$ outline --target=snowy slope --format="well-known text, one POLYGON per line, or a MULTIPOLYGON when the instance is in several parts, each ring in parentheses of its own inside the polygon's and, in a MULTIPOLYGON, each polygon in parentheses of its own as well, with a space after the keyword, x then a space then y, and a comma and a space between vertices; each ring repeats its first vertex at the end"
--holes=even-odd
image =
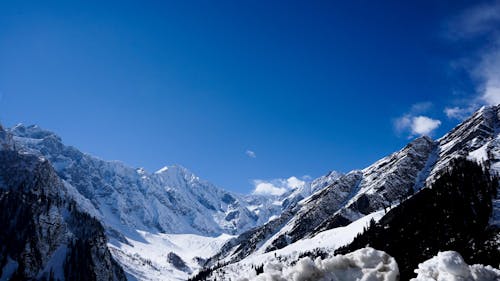
MULTIPOLYGON (((379 211, 365 216, 346 226, 333 229, 322 232, 313 237, 305 239, 299 240, 281 249, 268 252, 263 251, 264 245, 260 250, 256 251, 240 261, 229 264, 217 270, 212 276, 218 280, 236 280, 255 277, 254 267, 265 264, 279 264, 284 267, 290 267, 302 257, 307 254, 317 250, 328 255, 332 254, 335 249, 351 242, 358 233, 362 232, 364 228, 368 226, 371 220, 378 221, 383 215, 385 211, 379 211)), ((223 263, 231 262, 230 258, 218 260, 223 263)))
POLYGON ((206 259, 215 254, 226 241, 233 237, 226 234, 216 237, 209 237, 192 234, 154 234, 141 231, 139 232, 141 239, 136 240, 128 239, 126 243, 119 243, 108 244, 113 255, 129 274, 140 280, 164 280, 168 277, 169 280, 186 280, 192 272, 198 270, 206 259))

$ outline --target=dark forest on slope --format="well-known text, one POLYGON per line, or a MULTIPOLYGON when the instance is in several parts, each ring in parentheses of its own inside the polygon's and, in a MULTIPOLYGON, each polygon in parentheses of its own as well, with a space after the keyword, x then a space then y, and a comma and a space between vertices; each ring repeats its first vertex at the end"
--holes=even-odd
POLYGON ((15 151, 0 151, 0 211, 0 265, 0 276, 2 276, 8 263, 15 265, 15 270, 8 280, 57 280, 61 279, 70 280, 126 280, 125 273, 112 257, 106 245, 107 241, 103 227, 99 221, 89 215, 78 210, 75 202, 58 194, 62 189, 62 184, 58 179, 48 161, 43 161, 35 156, 21 154, 15 151), (59 249, 65 249, 62 262, 63 268, 58 268, 57 264, 52 268, 46 266, 52 261, 48 259, 59 249), (41 273, 45 267, 48 272, 41 273), (57 274, 55 270, 64 270, 57 274))
POLYGON ((415 275, 413 271, 419 264, 435 255, 440 251, 451 250, 459 252, 469 264, 481 263, 496 266, 500 263, 500 253, 494 239, 499 235, 499 230, 491 227, 488 222, 492 212, 492 199, 496 194, 498 186, 498 178, 494 177, 485 169, 476 163, 463 159, 452 161, 450 166, 429 188, 425 188, 390 211, 376 224, 373 220, 368 229, 354 239, 352 243, 337 250, 335 254, 343 254, 354 251, 367 245, 386 252, 395 258, 398 263, 401 275, 401 280, 408 280, 415 275))

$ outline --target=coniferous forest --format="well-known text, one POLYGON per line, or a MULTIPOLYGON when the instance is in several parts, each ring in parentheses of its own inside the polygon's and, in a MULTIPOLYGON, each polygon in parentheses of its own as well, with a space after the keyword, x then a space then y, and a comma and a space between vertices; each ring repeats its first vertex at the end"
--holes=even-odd
POLYGON ((492 200, 496 195, 499 180, 477 163, 462 158, 451 162, 449 168, 439 176, 437 180, 428 188, 423 189, 390 211, 376 224, 373 220, 366 231, 356 237, 351 244, 337 250, 335 254, 344 254, 369 245, 377 249, 385 251, 396 259, 398 263, 402 280, 408 280, 414 276, 413 270, 422 262, 436 255, 439 251, 452 250, 459 252, 468 264, 482 263, 497 266, 500 262, 500 253, 495 242, 500 230, 490 227, 488 223, 492 210, 492 200))

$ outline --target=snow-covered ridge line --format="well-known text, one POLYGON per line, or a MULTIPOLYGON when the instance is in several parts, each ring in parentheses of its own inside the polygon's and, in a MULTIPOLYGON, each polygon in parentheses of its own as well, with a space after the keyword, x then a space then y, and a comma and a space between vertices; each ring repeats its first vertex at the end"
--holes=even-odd
MULTIPOLYGON (((225 233, 236 234, 267 222, 270 217, 275 217, 287 207, 295 204, 312 193, 326 186, 340 174, 334 172, 310 182, 281 196, 276 197, 249 195, 245 196, 225 191, 198 177, 182 166, 167 166, 153 173, 149 173, 143 169, 132 168, 119 161, 106 161, 80 151, 74 147, 66 146, 56 134, 36 126, 25 126, 20 124, 0 135, 3 146, 15 146, 22 153, 39 156, 48 161, 64 184, 68 191, 68 195, 76 201, 79 208, 97 219, 105 226, 107 235, 111 242, 110 247, 115 257, 119 259, 133 277, 151 281, 157 273, 139 267, 149 264, 138 262, 133 269, 127 261, 144 261, 148 261, 148 251, 142 252, 127 247, 131 244, 149 241, 143 234, 148 233, 148 237, 162 233, 192 234, 215 237, 225 233)), ((200 265, 191 264, 188 260, 188 266, 181 269, 170 267, 167 276, 184 276, 190 270, 196 269, 200 265)), ((183 252, 183 247, 177 247, 170 257, 175 260, 178 252, 183 252)), ((154 245, 159 239, 153 239, 149 244, 154 245)), ((217 248, 211 255, 221 247, 217 244, 217 248)))
POLYGON ((8 131, 14 136, 14 140, 19 147, 27 152, 44 156, 51 162, 60 177, 73 187, 91 203, 106 227, 110 229, 110 233, 119 233, 131 236, 137 228, 152 232, 189 233, 214 236, 223 233, 235 233, 255 226, 259 220, 258 216, 248 210, 245 200, 242 196, 225 191, 199 178, 182 166, 172 166, 161 169, 155 173, 148 173, 143 169, 132 168, 116 161, 105 161, 96 157, 80 152, 76 148, 64 145, 60 137, 37 126, 18 125, 8 131))

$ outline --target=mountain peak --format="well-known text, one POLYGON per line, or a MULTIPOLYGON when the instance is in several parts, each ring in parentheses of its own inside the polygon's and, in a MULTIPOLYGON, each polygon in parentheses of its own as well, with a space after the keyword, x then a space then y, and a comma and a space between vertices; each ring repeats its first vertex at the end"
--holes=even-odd
POLYGON ((420 140, 428 142, 434 142, 434 140, 430 137, 426 135, 423 135, 423 136, 416 138, 415 141, 418 140, 420 140))
POLYGON ((61 142, 62 141, 60 137, 55 134, 54 132, 46 130, 42 128, 37 125, 31 125, 27 126, 21 123, 20 123, 10 129, 9 131, 14 135, 18 137, 28 138, 33 139, 44 139, 48 137, 53 137, 55 138, 61 142))
POLYGON ((482 106, 482 107, 472 114, 472 116, 467 120, 474 119, 478 119, 478 118, 488 122, 494 122, 498 121, 500 113, 500 104, 498 105, 482 106))
POLYGON ((326 176, 329 177, 333 177, 337 178, 343 175, 344 174, 335 170, 332 170, 328 172, 326 176))
POLYGON ((411 141, 407 146, 411 146, 428 145, 436 142, 435 141, 430 137, 426 135, 425 135, 418 137, 411 141))
POLYGON ((485 140, 493 138, 497 134, 500 129, 500 105, 493 106, 483 106, 470 117, 458 125, 453 129, 438 140, 442 147, 442 150, 447 151, 454 151, 458 147, 463 146, 464 143, 468 143, 475 139, 474 143, 480 143, 485 140))

